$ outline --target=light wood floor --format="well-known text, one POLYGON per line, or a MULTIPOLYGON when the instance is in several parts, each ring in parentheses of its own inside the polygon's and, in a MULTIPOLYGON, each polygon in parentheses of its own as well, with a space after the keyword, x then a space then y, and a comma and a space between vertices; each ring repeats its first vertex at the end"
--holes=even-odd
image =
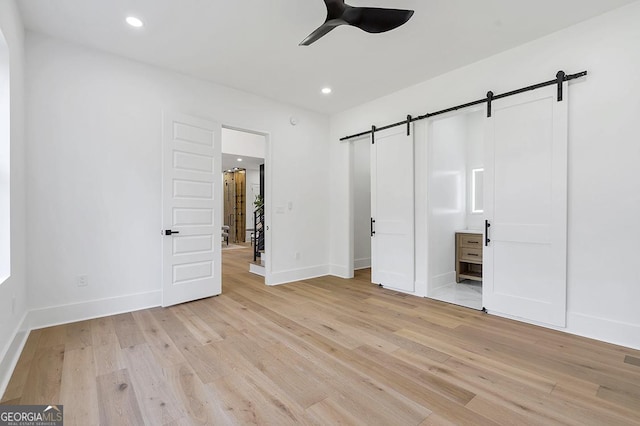
POLYGON ((595 425, 640 424, 640 352, 498 318, 438 302, 402 295, 371 285, 365 271, 352 280, 321 278, 284 286, 266 287, 257 276, 248 275, 245 250, 229 250, 224 253, 223 295, 167 309, 158 308, 32 331, 3 399, 5 403, 38 404, 64 403, 65 425, 186 424, 360 424, 364 425, 497 424, 554 424, 595 425))

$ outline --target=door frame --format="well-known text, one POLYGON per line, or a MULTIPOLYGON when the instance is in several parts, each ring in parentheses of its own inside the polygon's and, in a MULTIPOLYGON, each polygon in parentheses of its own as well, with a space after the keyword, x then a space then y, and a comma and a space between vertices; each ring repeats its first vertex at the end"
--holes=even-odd
MULTIPOLYGON (((271 202, 272 198, 273 172, 271 164, 272 155, 273 155, 271 139, 271 133, 264 130, 253 129, 249 126, 227 124, 221 120, 221 128, 225 129, 248 133, 263 136, 265 140, 265 155, 264 159, 265 171, 265 196, 264 200, 265 210, 265 223, 266 227, 265 236, 265 252, 267 256, 265 263, 265 285, 271 285, 272 267, 272 260, 273 254, 272 247, 271 226, 273 203, 271 202)), ((224 279, 222 283, 224 289, 224 279)))
MULTIPOLYGON (((425 130, 425 137, 424 139, 425 145, 423 161, 424 178, 425 182, 424 190, 421 194, 424 198, 425 210, 425 232, 423 236, 426 241, 426 281, 424 289, 425 297, 430 298, 434 289, 431 275, 430 260, 431 252, 433 251, 431 243, 431 235, 430 230, 433 225, 433 213, 432 209, 433 205, 429 198, 429 189, 430 181, 429 181, 431 166, 430 144, 433 138, 432 133, 432 125, 437 121, 479 113, 486 113, 486 107, 480 106, 476 106, 454 111, 426 119, 425 130)), ((467 190, 465 196, 465 203, 468 203, 468 179, 465 179, 465 186, 467 190)), ((483 293, 482 297, 484 298, 484 286, 482 286, 483 293)), ((455 265, 452 261, 452 263, 455 272, 455 265)), ((469 168, 467 163, 465 170, 469 168)), ((465 204, 465 215, 467 207, 465 204)), ((456 237, 454 233, 452 240, 456 237)), ((482 136, 484 138, 484 130, 482 136)))
MULTIPOLYGON (((347 268, 350 273, 350 278, 354 278, 356 269, 355 264, 355 234, 356 230, 355 225, 355 170, 354 162, 355 158, 355 143, 366 143, 372 146, 370 137, 367 136, 359 138, 355 138, 348 141, 348 185, 349 207, 349 233, 350 231, 348 252, 349 256, 349 261, 347 268)), ((369 190, 371 193, 371 180, 369 176, 368 182, 369 184, 369 190)), ((369 254, 371 262, 371 247, 369 254)), ((370 155, 366 158, 370 161, 370 155)), ((369 173, 371 170, 369 166, 369 173)))
MULTIPOLYGON (((272 213, 272 205, 271 201, 273 173, 271 165, 272 152, 271 133, 267 131, 251 130, 244 126, 237 126, 225 124, 221 119, 220 121, 205 115, 199 115, 189 114, 174 110, 163 110, 162 115, 161 127, 164 134, 166 116, 180 116, 185 115, 209 121, 219 122, 221 128, 240 131, 259 135, 265 137, 265 156, 264 160, 265 168, 265 225, 270 228, 272 213)), ((265 264, 265 284, 269 285, 272 273, 272 244, 271 231, 269 228, 265 233, 265 251, 268 255, 265 264)), ((159 182, 159 191, 161 199, 160 213, 159 218, 160 228, 164 229, 163 224, 164 205, 162 200, 164 199, 164 154, 162 154, 160 162, 161 171, 159 182)), ((160 254, 160 266, 161 274, 164 269, 164 259, 163 242, 161 242, 159 250, 160 254)), ((221 198, 217 203, 219 217, 222 218, 223 210, 223 201, 221 198)), ((223 193, 224 180, 221 177, 220 181, 219 194, 223 193)), ((221 270, 221 295, 224 290, 224 281, 221 270)), ((161 151, 164 153, 164 136, 160 140, 161 146, 161 151)), ((161 282, 161 292, 164 292, 164 283, 161 282)), ((222 249, 219 254, 222 256, 222 249)), ((222 169, 217 172, 222 173, 222 169)))

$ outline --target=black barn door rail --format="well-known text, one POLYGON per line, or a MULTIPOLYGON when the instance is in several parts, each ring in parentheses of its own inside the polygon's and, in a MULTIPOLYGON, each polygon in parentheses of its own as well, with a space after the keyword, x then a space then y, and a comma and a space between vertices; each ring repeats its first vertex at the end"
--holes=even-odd
POLYGON ((444 114, 466 108, 487 103, 487 115, 491 118, 491 112, 492 102, 511 96, 549 86, 558 85, 558 92, 557 99, 559 102, 563 100, 563 82, 573 80, 587 76, 587 71, 567 75, 564 71, 559 71, 554 79, 515 90, 500 94, 495 94, 489 90, 486 97, 478 100, 430 113, 415 117, 407 116, 406 120, 380 127, 372 126, 371 130, 343 137, 339 140, 342 141, 357 138, 395 127, 405 125, 409 126, 413 122, 444 114))

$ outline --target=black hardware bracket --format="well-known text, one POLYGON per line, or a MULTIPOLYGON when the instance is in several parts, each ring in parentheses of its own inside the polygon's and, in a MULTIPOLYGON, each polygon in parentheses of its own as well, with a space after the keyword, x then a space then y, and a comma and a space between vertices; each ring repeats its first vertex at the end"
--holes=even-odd
POLYGON ((179 231, 175 231, 167 229, 167 230, 164 231, 164 235, 171 236, 169 235, 175 234, 179 234, 179 231))
POLYGON ((564 71, 560 70, 562 71, 558 71, 557 76, 556 74, 558 87, 557 90, 557 101, 559 102, 563 101, 563 84, 565 80, 566 75, 564 71))
POLYGON ((487 118, 491 118, 492 116, 492 102, 494 97, 494 93, 491 91, 490 90, 487 94, 487 118))
POLYGON ((486 103, 489 105, 488 112, 490 118, 491 114, 491 103, 496 100, 553 85, 558 85, 558 100, 561 101, 563 96, 562 90, 562 83, 566 81, 582 78, 588 75, 588 70, 573 74, 566 74, 561 70, 554 79, 501 94, 492 94, 491 98, 487 97, 474 101, 419 116, 394 123, 380 127, 372 126, 371 130, 366 131, 340 138, 340 141, 348 140, 365 136, 371 134, 372 136, 372 143, 376 143, 372 135, 377 131, 380 131, 436 116, 486 103))
POLYGON ((376 126, 372 126, 371 129, 371 143, 374 144, 375 144, 375 138, 376 126))
POLYGON ((372 217, 371 219, 370 226, 371 236, 372 238, 375 234, 375 221, 372 217))
POLYGON ((407 136, 410 136, 411 134, 411 127, 412 117, 411 115, 407 115, 407 136))

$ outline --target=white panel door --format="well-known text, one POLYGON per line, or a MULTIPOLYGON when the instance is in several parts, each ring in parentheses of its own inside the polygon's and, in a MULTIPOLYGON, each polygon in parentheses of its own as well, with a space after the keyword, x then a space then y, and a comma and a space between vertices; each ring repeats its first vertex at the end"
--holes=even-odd
POLYGON ((164 116, 163 142, 163 307, 221 294, 221 219, 222 199, 220 192, 222 187, 221 154, 221 128, 219 123, 167 112, 164 116))
POLYGON ((415 291, 414 276, 414 147, 413 135, 406 136, 406 127, 400 126, 384 131, 375 133, 375 142, 371 148, 371 204, 372 219, 376 222, 371 225, 375 232, 372 236, 372 282, 390 288, 411 293, 415 291))
POLYGON ((553 86, 499 100, 494 102, 492 118, 487 119, 485 154, 485 217, 489 224, 488 233, 489 242, 484 247, 483 285, 484 305, 488 310, 557 326, 566 326, 567 196, 567 131, 568 91, 565 82, 563 102, 557 102, 557 87, 553 86))

